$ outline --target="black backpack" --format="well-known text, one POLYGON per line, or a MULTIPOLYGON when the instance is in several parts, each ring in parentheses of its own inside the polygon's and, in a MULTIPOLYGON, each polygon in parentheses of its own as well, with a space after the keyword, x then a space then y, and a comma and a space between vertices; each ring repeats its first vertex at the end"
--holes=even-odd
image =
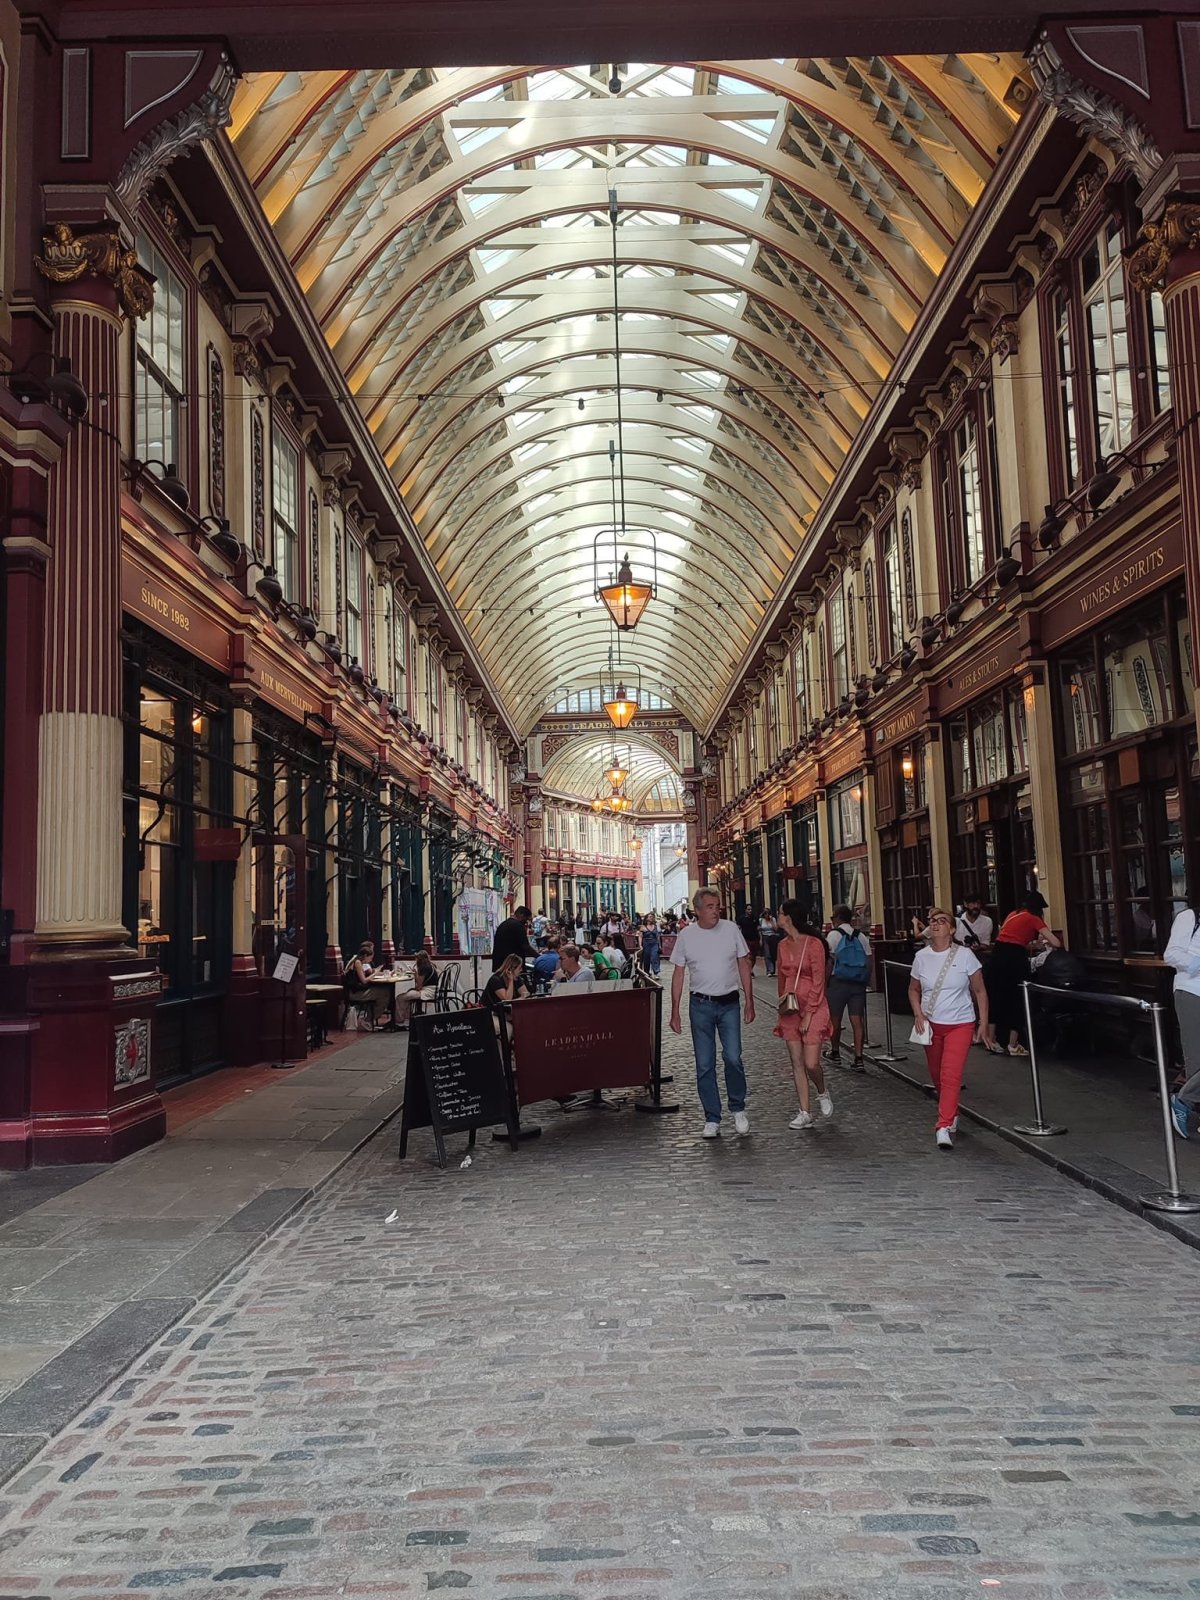
POLYGON ((1084 986, 1087 976, 1084 964, 1078 957, 1064 949, 1050 950, 1045 960, 1034 974, 1035 981, 1040 982, 1052 987, 1070 988, 1084 986))

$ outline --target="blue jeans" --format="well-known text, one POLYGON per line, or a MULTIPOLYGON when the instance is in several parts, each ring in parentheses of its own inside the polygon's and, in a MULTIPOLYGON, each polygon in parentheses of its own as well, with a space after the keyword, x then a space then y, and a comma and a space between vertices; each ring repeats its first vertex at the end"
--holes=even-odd
POLYGON ((654 975, 660 975, 661 946, 658 940, 645 939, 643 943, 643 957, 645 966, 654 975))
POLYGON ((747 1087, 742 1059, 740 1029, 741 1015, 739 998, 721 1005, 711 1000, 692 997, 689 1004, 689 1019, 696 1062, 698 1092, 707 1122, 721 1121, 722 1108, 716 1073, 716 1037, 719 1032, 725 1072, 726 1092, 729 1112, 734 1113, 745 1110, 747 1087))

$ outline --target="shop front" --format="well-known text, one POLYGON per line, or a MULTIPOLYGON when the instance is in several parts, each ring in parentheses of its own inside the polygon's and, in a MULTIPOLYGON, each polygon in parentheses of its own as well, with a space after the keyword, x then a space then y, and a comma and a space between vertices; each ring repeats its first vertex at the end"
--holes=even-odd
POLYGON ((435 806, 431 811, 429 828, 430 922, 434 948, 438 954, 450 954, 454 948, 455 931, 454 840, 456 823, 452 815, 435 806))
MULTIPOLYGON (((785 877, 786 865, 786 819, 781 813, 769 821, 765 829, 766 869, 766 894, 758 909, 767 904, 775 911, 783 899, 788 898, 788 883, 785 877)), ((785 803, 781 795, 780 804, 785 803)))
POLYGON ((157 967, 161 988, 151 1036, 151 1062, 160 1088, 221 1066, 227 1060, 223 1021, 231 968, 234 889, 242 819, 234 818, 232 701, 227 681, 205 662, 162 640, 145 626, 129 620, 123 635, 124 806, 123 923, 134 935, 139 954, 157 967))
POLYGON ((1182 538, 1178 526, 1144 537, 1081 580, 1043 613, 1043 641, 1049 645, 1048 666, 1058 760, 1068 927, 1071 948, 1124 986, 1137 977, 1136 964, 1162 954, 1174 915, 1187 904, 1187 886, 1200 870, 1200 778, 1194 708, 1195 676, 1191 635, 1181 577, 1182 538))
POLYGON ((387 860, 392 942, 395 953, 411 956, 425 948, 424 863, 423 839, 417 802, 408 790, 393 783, 390 804, 383 825, 391 837, 387 860))
POLYGON ((949 809, 949 847, 952 893, 957 907, 976 894, 997 924, 1038 884, 1037 854, 1030 775, 1028 713, 1024 688, 1014 677, 1019 665, 1018 637, 1013 629, 949 676, 943 687, 941 702, 944 767, 949 809))
POLYGON ((821 861, 819 823, 819 801, 814 792, 792 807, 790 816, 792 865, 780 899, 795 898, 817 926, 823 925, 826 918, 826 909, 823 905, 821 887, 821 861))
POLYGON ((759 829, 746 836, 746 908, 760 914, 765 903, 765 885, 763 852, 764 840, 763 831, 759 829))
POLYGON ((872 918, 872 904, 866 822, 862 739, 858 737, 847 747, 830 755, 822 764, 822 773, 826 786, 831 904, 828 910, 845 905, 857 916, 860 927, 870 927, 872 918))
POLYGON ((933 871, 927 766, 926 697, 923 692, 887 716, 873 732, 875 820, 878 833, 882 879, 882 924, 887 940, 906 939, 916 917, 923 925, 933 898, 933 871))

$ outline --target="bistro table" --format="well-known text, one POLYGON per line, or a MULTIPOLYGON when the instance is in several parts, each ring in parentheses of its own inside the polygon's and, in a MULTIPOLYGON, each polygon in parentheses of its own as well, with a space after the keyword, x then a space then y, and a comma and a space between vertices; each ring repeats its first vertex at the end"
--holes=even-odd
POLYGON ((392 990, 389 1008, 389 1021, 383 1031, 398 1031, 405 1025, 397 1022, 396 1011, 397 1001, 406 1000, 413 1006, 421 1006, 425 1000, 433 997, 436 992, 435 988, 417 989, 413 987, 414 969, 399 967, 387 972, 374 972, 368 980, 369 984, 388 985, 392 990))
POLYGON ((344 993, 341 983, 308 983, 305 988, 306 1000, 306 1009, 310 1011, 312 1025, 310 1029, 310 1046, 315 1049, 328 1042, 328 1019, 330 1005, 335 1008, 335 1024, 341 1020, 336 1011, 344 993))

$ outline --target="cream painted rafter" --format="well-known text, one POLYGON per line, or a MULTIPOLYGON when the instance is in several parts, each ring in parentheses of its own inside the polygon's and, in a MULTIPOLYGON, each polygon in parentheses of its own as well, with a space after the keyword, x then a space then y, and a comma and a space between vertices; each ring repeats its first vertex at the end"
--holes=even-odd
POLYGON ((803 544, 807 528, 1013 129, 1017 56, 632 65, 613 94, 607 68, 504 67, 251 75, 238 88, 231 136, 433 560, 518 728, 532 727, 555 689, 597 683, 613 635, 593 592, 592 540, 601 529, 611 559, 612 487, 609 455, 617 409, 608 189, 616 188, 626 520, 635 567, 646 562, 650 528, 658 538, 660 594, 622 651, 693 724, 704 725, 737 676, 756 629, 803 544))

